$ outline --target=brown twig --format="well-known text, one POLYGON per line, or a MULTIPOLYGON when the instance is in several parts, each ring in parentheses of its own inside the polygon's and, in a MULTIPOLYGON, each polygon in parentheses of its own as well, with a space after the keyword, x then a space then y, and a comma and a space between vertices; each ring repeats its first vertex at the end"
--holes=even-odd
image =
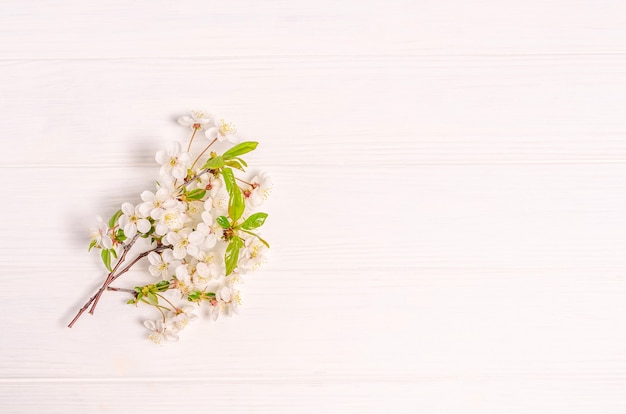
POLYGON ((108 286, 107 289, 109 291, 117 291, 122 292, 135 294, 136 293, 135 290, 131 289, 108 286))
POLYGON ((139 236, 137 233, 130 241, 130 242, 124 245, 124 250, 120 258, 113 269, 108 275, 107 278, 101 288, 98 292, 89 311, 90 314, 93 314, 96 307, 102 294, 107 286, 110 284, 110 280, 114 274, 120 266, 124 261, 128 252, 132 247, 137 240, 139 236))
MULTIPOLYGON (((114 275, 112 271, 108 276, 107 279, 94 296, 92 296, 78 312, 71 322, 67 326, 71 328, 92 303, 96 300, 97 297, 101 296, 105 289, 120 276, 128 271, 135 264, 140 260, 145 257, 152 252, 157 252, 162 250, 166 247, 162 246, 157 246, 155 248, 140 254, 131 262, 118 273, 114 275)), ((121 261, 121 258, 115 268, 116 269, 118 268, 121 261)), ((128 251, 129 249, 125 250, 128 251)))

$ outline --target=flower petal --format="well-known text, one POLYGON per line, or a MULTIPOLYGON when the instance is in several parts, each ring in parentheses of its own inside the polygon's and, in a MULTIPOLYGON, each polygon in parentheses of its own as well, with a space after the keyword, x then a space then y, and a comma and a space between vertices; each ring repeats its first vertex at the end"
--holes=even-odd
POLYGON ((205 131, 205 135, 209 140, 213 140, 218 137, 218 129, 214 127, 212 128, 210 128, 205 131))
POLYGON ((150 230, 151 226, 150 222, 146 219, 139 219, 137 223, 137 229, 142 233, 146 233, 150 230))
POLYGON ((130 216, 134 214, 135 210, 134 206, 131 204, 127 202, 126 202, 122 204, 121 209, 124 214, 128 216, 130 216))

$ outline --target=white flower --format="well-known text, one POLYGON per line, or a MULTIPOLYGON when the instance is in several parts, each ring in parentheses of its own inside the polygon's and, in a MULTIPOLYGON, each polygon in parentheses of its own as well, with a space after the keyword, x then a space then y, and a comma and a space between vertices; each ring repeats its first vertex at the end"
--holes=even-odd
POLYGON ((137 232, 146 233, 150 230, 151 226, 150 222, 145 218, 141 214, 138 207, 135 207, 131 204, 126 202, 122 204, 121 209, 123 213, 119 220, 119 225, 123 228, 124 234, 127 238, 131 238, 135 236, 137 232))
POLYGON ((183 263, 178 266, 175 270, 175 277, 176 279, 175 284, 175 288, 179 290, 182 295, 188 295, 194 284, 191 277, 191 272, 195 272, 195 268, 190 271, 189 269, 190 265, 189 263, 183 263))
POLYGON ((180 262, 175 259, 172 250, 166 249, 160 254, 152 252, 148 255, 148 259, 151 264, 149 268, 150 273, 154 276, 160 276, 162 279, 167 280, 174 274, 177 267, 180 266, 180 262))
POLYGON ((198 263, 196 265, 196 271, 199 276, 204 279, 209 280, 213 278, 218 278, 222 276, 224 272, 220 270, 220 266, 218 266, 218 261, 215 253, 211 251, 207 252, 201 250, 197 256, 198 263))
POLYGON ((191 116, 183 116, 178 118, 178 123, 184 126, 188 126, 194 129, 201 129, 205 127, 211 123, 211 118, 209 114, 205 112, 199 111, 191 111, 191 116))
POLYGON ((109 229, 108 224, 104 223, 104 222, 101 216, 97 216, 96 219, 97 223, 97 227, 90 228, 90 238, 92 242, 96 241, 95 247, 106 249, 110 249, 112 246, 112 240, 109 234, 109 229))
POLYGON ((197 246, 204 241, 204 236, 198 232, 192 232, 192 229, 188 228, 183 228, 182 230, 175 232, 169 232, 166 237, 167 242, 173 247, 173 254, 176 259, 184 259, 189 254, 193 256, 197 255, 199 250, 197 246))
MULTIPOLYGON (((195 230, 200 233, 204 236, 204 247, 207 249, 213 248, 217 242, 223 235, 223 228, 218 225, 213 216, 209 211, 205 210, 201 215, 203 222, 198 224, 195 230)), ((205 208, 209 207, 212 204, 210 198, 205 204, 205 208)))
POLYGON ((260 206, 268 197, 271 192, 273 185, 271 178, 267 173, 264 172, 254 177, 250 180, 251 188, 244 189, 243 192, 248 207, 252 208, 260 206))
POLYGON ((195 223, 196 223, 201 219, 201 215, 204 210, 204 203, 201 201, 188 201, 186 205, 186 213, 189 218, 195 223))
POLYGON ((211 211, 211 215, 216 218, 222 215, 227 215, 228 209, 229 200, 229 196, 225 189, 221 190, 215 196, 211 198, 210 207, 205 204, 205 208, 207 211, 211 211))
POLYGON ((239 139, 235 136, 236 130, 235 126, 231 123, 224 122, 224 119, 220 119, 215 123, 216 127, 209 128, 205 131, 205 135, 208 139, 212 140, 216 139, 221 142, 226 141, 233 143, 237 143, 239 139))
POLYGON ((240 298, 239 291, 235 289, 231 286, 224 286, 216 291, 216 300, 219 302, 222 312, 227 316, 238 313, 238 307, 240 303, 240 298))
POLYGON ((179 179, 185 178, 192 159, 190 154, 186 152, 182 152, 180 143, 175 142, 173 146, 166 152, 162 150, 157 152, 155 158, 158 163, 161 164, 160 174, 166 176, 170 173, 174 178, 179 179))
POLYGON ((164 211, 164 212, 160 219, 156 224, 155 231, 158 235, 164 235, 171 231, 176 231, 182 229, 184 225, 188 220, 188 219, 185 213, 177 208, 172 208, 164 211))
POLYGON ((156 344, 162 345, 163 340, 172 341, 177 341, 180 339, 173 330, 161 321, 144 320, 144 326, 151 331, 147 337, 156 344))
POLYGON ((150 191, 145 191, 141 193, 141 199, 145 202, 139 205, 139 211, 142 216, 147 217, 149 216, 158 221, 163 215, 166 209, 174 208, 179 203, 173 197, 172 193, 168 188, 161 187, 154 194, 150 191))
POLYGON ((212 299, 208 307, 207 312, 209 317, 215 322, 218 318, 221 310, 219 304, 219 303, 216 299, 212 299))
POLYGON ((262 263, 266 262, 266 258, 264 254, 266 249, 265 245, 259 241, 259 239, 251 235, 244 239, 244 247, 240 251, 239 261, 238 266, 245 271, 254 270, 258 269, 262 263))
POLYGON ((189 322, 198 317, 193 313, 194 307, 188 305, 177 309, 175 312, 170 313, 170 323, 173 328, 176 332, 181 330, 185 328, 189 323, 189 322))

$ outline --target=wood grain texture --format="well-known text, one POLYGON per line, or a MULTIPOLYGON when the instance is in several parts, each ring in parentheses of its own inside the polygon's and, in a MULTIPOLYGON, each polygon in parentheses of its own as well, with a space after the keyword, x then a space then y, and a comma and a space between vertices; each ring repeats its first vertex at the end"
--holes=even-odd
MULTIPOLYGON (((389 413, 624 413, 626 383, 626 196, 626 34, 623 2, 461 1, 269 2, 160 1, 48 2, 11 0, 0 3, 0 172, 4 193, 0 231, 0 325, 0 413, 128 412, 225 411, 236 413, 389 413), (173 140, 186 140, 188 132, 175 123, 176 117, 193 108, 216 111, 236 123, 244 137, 262 142, 250 159, 251 171, 268 170, 275 180, 265 237, 273 243, 268 264, 245 278, 241 316, 216 322, 200 321, 182 334, 181 342, 158 348, 145 340, 141 321, 151 316, 146 309, 129 308, 124 294, 106 293, 94 317, 86 316, 71 331, 64 326, 104 278, 97 256, 86 252, 86 230, 98 215, 108 216, 124 201, 138 202, 138 194, 150 186, 156 172, 153 153, 173 140)), ((144 262, 118 282, 132 287, 148 278, 144 262)))

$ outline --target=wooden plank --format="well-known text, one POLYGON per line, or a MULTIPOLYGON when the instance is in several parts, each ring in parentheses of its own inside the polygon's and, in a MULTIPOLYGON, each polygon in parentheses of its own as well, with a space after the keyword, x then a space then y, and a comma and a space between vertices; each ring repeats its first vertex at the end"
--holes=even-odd
MULTIPOLYGON (((0 320, 8 333, 0 339, 4 357, 0 361, 3 383, 35 381, 76 378, 129 380, 183 378, 216 381, 226 377, 235 383, 256 382, 261 378, 275 382, 377 381, 386 382, 462 378, 576 378, 588 380, 611 378, 625 380, 626 358, 623 346, 626 334, 620 327, 625 308, 626 283, 621 270, 531 269, 467 269, 449 268, 342 270, 317 271, 304 268, 297 271, 263 271, 244 278, 240 315, 212 322, 205 317, 192 323, 181 335, 181 342, 156 346, 144 338, 147 332, 140 322, 159 317, 151 308, 126 305, 127 294, 109 292, 102 300, 94 316, 86 315, 72 330, 64 327, 96 285, 95 275, 63 268, 38 273, 37 284, 46 279, 53 288, 42 298, 32 293, 33 273, 30 269, 12 272, 14 282, 0 292, 1 303, 13 313, 2 313, 0 320)), ((119 285, 131 286, 143 278, 135 273, 119 285)))
MULTIPOLYGON (((0 62, 0 74, 5 80, 0 89, 5 99, 0 104, 5 132, 0 147, 7 155, 2 166, 39 165, 96 165, 101 166, 154 165, 154 152, 175 140, 186 141, 191 134, 173 121, 192 105, 215 111, 238 124, 243 139, 259 140, 262 145, 252 161, 268 165, 360 166, 385 164, 400 165, 486 163, 626 162, 626 122, 619 108, 626 106, 626 56, 481 57, 477 58, 362 58, 304 59, 296 58, 220 60, 208 59, 182 61, 171 59, 140 60, 0 62)), ((205 139, 197 141, 198 151, 205 139)))
POLYGON ((285 2, 278 0, 264 2, 244 1, 220 2, 203 0, 168 3, 109 1, 97 4, 66 1, 53 4, 29 1, 2 1, 0 12, 0 23, 5 41, 0 44, 0 56, 6 59, 58 58, 69 59, 94 59, 128 57, 174 57, 308 55, 357 55, 432 54, 549 53, 624 52, 626 34, 623 29, 624 3, 619 1, 548 3, 538 0, 517 3, 483 0, 479 4, 452 0, 425 3, 401 0, 381 1, 345 1, 338 4, 330 0, 285 2))
MULTIPOLYGON (((626 266, 626 235, 625 200, 622 194, 626 179, 622 164, 521 165, 465 165, 365 168, 335 168, 283 167, 268 168, 275 180, 274 192, 265 209, 271 214, 263 233, 273 245, 269 268, 301 269, 308 266, 317 269, 383 268, 437 266, 481 267, 485 266, 618 268, 626 266)), ((96 215, 109 216, 125 201, 137 203, 142 190, 153 188, 155 168, 87 168, 69 167, 20 170, 19 177, 11 176, 12 169, 3 169, 4 189, 12 200, 3 207, 6 222, 0 229, 0 236, 5 240, 3 266, 14 269, 27 264, 32 269, 44 269, 50 266, 93 269, 99 259, 86 253, 87 229, 94 224, 96 215)))

